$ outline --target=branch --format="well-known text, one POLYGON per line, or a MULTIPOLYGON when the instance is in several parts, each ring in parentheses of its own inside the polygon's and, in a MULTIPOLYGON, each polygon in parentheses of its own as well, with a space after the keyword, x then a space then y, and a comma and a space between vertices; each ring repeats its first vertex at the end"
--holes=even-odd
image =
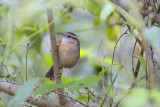
MULTIPOLYGON (((128 12, 129 10, 128 4, 127 6, 122 0, 112 0, 110 1, 117 5, 123 9, 128 12)), ((156 22, 159 26, 160 24, 160 17, 157 13, 153 13, 152 11, 153 17, 154 22, 156 22)), ((145 16, 147 16, 152 12, 150 12, 147 10, 142 10, 141 13, 142 14, 145 16)))
MULTIPOLYGON (((41 107, 84 107, 80 104, 75 104, 70 101, 71 102, 69 102, 65 105, 60 105, 58 100, 52 99, 48 97, 47 98, 43 98, 43 97, 42 95, 39 95, 35 96, 31 96, 27 98, 26 102, 28 102, 36 106, 41 107)), ((17 92, 19 87, 17 85, 7 82, 5 80, 1 79, 0 80, 6 82, 0 82, 0 91, 2 91, 9 95, 14 96, 16 92, 17 92)))
MULTIPOLYGON (((52 53, 53 67, 55 80, 56 84, 61 84, 62 82, 61 83, 61 78, 57 78, 60 71, 59 66, 59 61, 57 47, 56 36, 55 29, 53 21, 53 16, 52 9, 48 8, 46 9, 47 13, 48 21, 49 24, 52 23, 49 27, 50 37, 51 47, 52 53)), ((58 95, 59 101, 61 105, 63 105, 67 103, 67 101, 65 97, 59 94, 58 95)), ((59 88, 61 89, 57 89, 57 93, 58 92, 62 94, 64 94, 64 88, 59 88)), ((53 81, 54 83, 54 80, 53 81)))

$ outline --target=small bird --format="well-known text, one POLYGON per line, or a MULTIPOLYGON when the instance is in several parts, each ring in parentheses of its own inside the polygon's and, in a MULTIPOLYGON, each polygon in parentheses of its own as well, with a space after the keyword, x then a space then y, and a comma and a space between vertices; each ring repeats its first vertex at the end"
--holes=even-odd
MULTIPOLYGON (((64 33, 56 33, 61 35, 63 36, 61 41, 58 43, 57 44, 58 53, 59 59, 59 65, 60 69, 63 68, 70 68, 74 66, 77 62, 80 56, 80 43, 77 35, 71 32, 68 32, 64 33)), ((54 80, 54 77, 53 64, 50 69, 46 74, 45 77, 49 78, 50 80, 54 80)))

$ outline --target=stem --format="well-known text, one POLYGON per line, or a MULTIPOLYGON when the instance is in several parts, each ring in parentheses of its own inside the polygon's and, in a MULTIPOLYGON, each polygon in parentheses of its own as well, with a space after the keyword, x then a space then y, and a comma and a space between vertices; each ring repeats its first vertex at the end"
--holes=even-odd
POLYGON ((109 94, 109 93, 113 87, 114 84, 119 73, 122 68, 122 66, 121 66, 116 74, 116 75, 113 80, 109 88, 106 93, 105 97, 102 102, 100 106, 101 107, 103 107, 104 101, 105 103, 105 100, 109 94))
POLYGON ((26 57, 26 83, 27 81, 27 60, 28 50, 29 44, 27 44, 27 48, 26 57))
MULTIPOLYGON (((53 22, 53 15, 52 10, 51 8, 47 8, 46 10, 47 12, 48 24, 53 23, 49 26, 50 38, 51 45, 52 55, 53 64, 54 74, 56 84, 61 84, 62 82, 61 83, 61 78, 62 77, 58 78, 59 71, 60 73, 59 64, 59 60, 57 48, 56 36, 54 23, 53 22)), ((56 90, 58 91, 56 92, 61 93, 59 94, 58 95, 59 101, 61 105, 63 105, 67 103, 67 100, 64 96, 60 95, 61 94, 64 94, 64 88, 60 88, 56 90)), ((54 84, 54 79, 53 82, 54 84)))
MULTIPOLYGON (((1 63, 1 76, 3 76, 3 70, 4 62, 4 58, 1 63)), ((2 58, 4 56, 5 50, 5 45, 3 43, 2 48, 2 58)))

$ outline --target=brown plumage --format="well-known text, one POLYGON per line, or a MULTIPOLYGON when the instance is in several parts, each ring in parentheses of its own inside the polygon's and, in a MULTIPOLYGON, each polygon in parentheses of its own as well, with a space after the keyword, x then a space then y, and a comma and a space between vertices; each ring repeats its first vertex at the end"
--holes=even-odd
MULTIPOLYGON (((62 35, 63 35, 62 40, 58 43, 57 44, 58 52, 59 60, 59 64, 60 68, 64 67, 65 68, 70 68, 74 66, 77 62, 78 58, 79 60, 80 52, 80 43, 78 39, 77 35, 75 35, 75 34, 71 32, 66 32, 68 33, 58 33, 62 35)), ((54 76, 53 65, 52 66, 48 72, 47 72, 45 76, 51 80, 54 80, 54 76)))

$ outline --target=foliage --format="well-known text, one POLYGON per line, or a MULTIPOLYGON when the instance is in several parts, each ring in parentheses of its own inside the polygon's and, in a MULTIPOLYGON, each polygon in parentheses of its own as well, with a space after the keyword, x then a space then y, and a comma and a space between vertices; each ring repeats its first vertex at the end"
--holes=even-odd
POLYGON ((19 88, 17 92, 16 93, 16 94, 9 104, 9 107, 16 107, 22 105, 31 94, 33 91, 34 87, 39 80, 39 78, 35 78, 35 79, 30 80, 20 87, 19 88))
MULTIPOLYGON (((159 90, 160 70, 160 27, 160 3, 156 0, 150 0, 150 3, 146 0, 85 0, 49 0, 44 3, 44 0, 15 0, 11 1, 5 0, 1 0, 0 5, 0 77, 11 83, 15 84, 20 83, 24 84, 19 89, 14 97, 9 99, 7 95, 0 94, 0 106, 7 106, 8 101, 10 106, 33 106, 25 102, 32 92, 36 95, 40 94, 44 95, 51 92, 56 90, 59 88, 65 88, 65 95, 72 101, 79 101, 89 106, 95 105, 112 107, 115 106, 135 107, 148 106, 159 106, 160 104, 159 90), (61 77, 62 81, 62 84, 56 84, 43 77, 52 64, 52 58, 51 54, 49 32, 48 27, 54 23, 56 32, 73 32, 77 34, 80 41, 80 58, 75 67, 69 69, 65 69, 61 77), (46 16, 46 7, 52 8, 54 16, 54 21, 48 25, 46 16), (36 83, 40 80, 36 78, 41 78, 40 84, 42 85, 34 90, 36 83), (25 83, 26 71, 28 71, 28 81, 25 83), (140 55, 141 48, 144 50, 144 54, 140 55)), ((61 40, 61 37, 57 36, 57 41, 61 40)), ((57 98, 54 94, 52 97, 57 98)))
POLYGON ((61 87, 65 88, 68 88, 68 91, 72 92, 72 93, 76 90, 83 88, 87 88, 89 89, 93 87, 96 83, 102 79, 102 77, 94 76, 88 76, 88 77, 81 79, 77 81, 72 81, 65 84, 50 84, 44 85, 36 90, 35 92, 36 96, 38 94, 44 94, 55 90, 59 88, 63 88, 61 87))

